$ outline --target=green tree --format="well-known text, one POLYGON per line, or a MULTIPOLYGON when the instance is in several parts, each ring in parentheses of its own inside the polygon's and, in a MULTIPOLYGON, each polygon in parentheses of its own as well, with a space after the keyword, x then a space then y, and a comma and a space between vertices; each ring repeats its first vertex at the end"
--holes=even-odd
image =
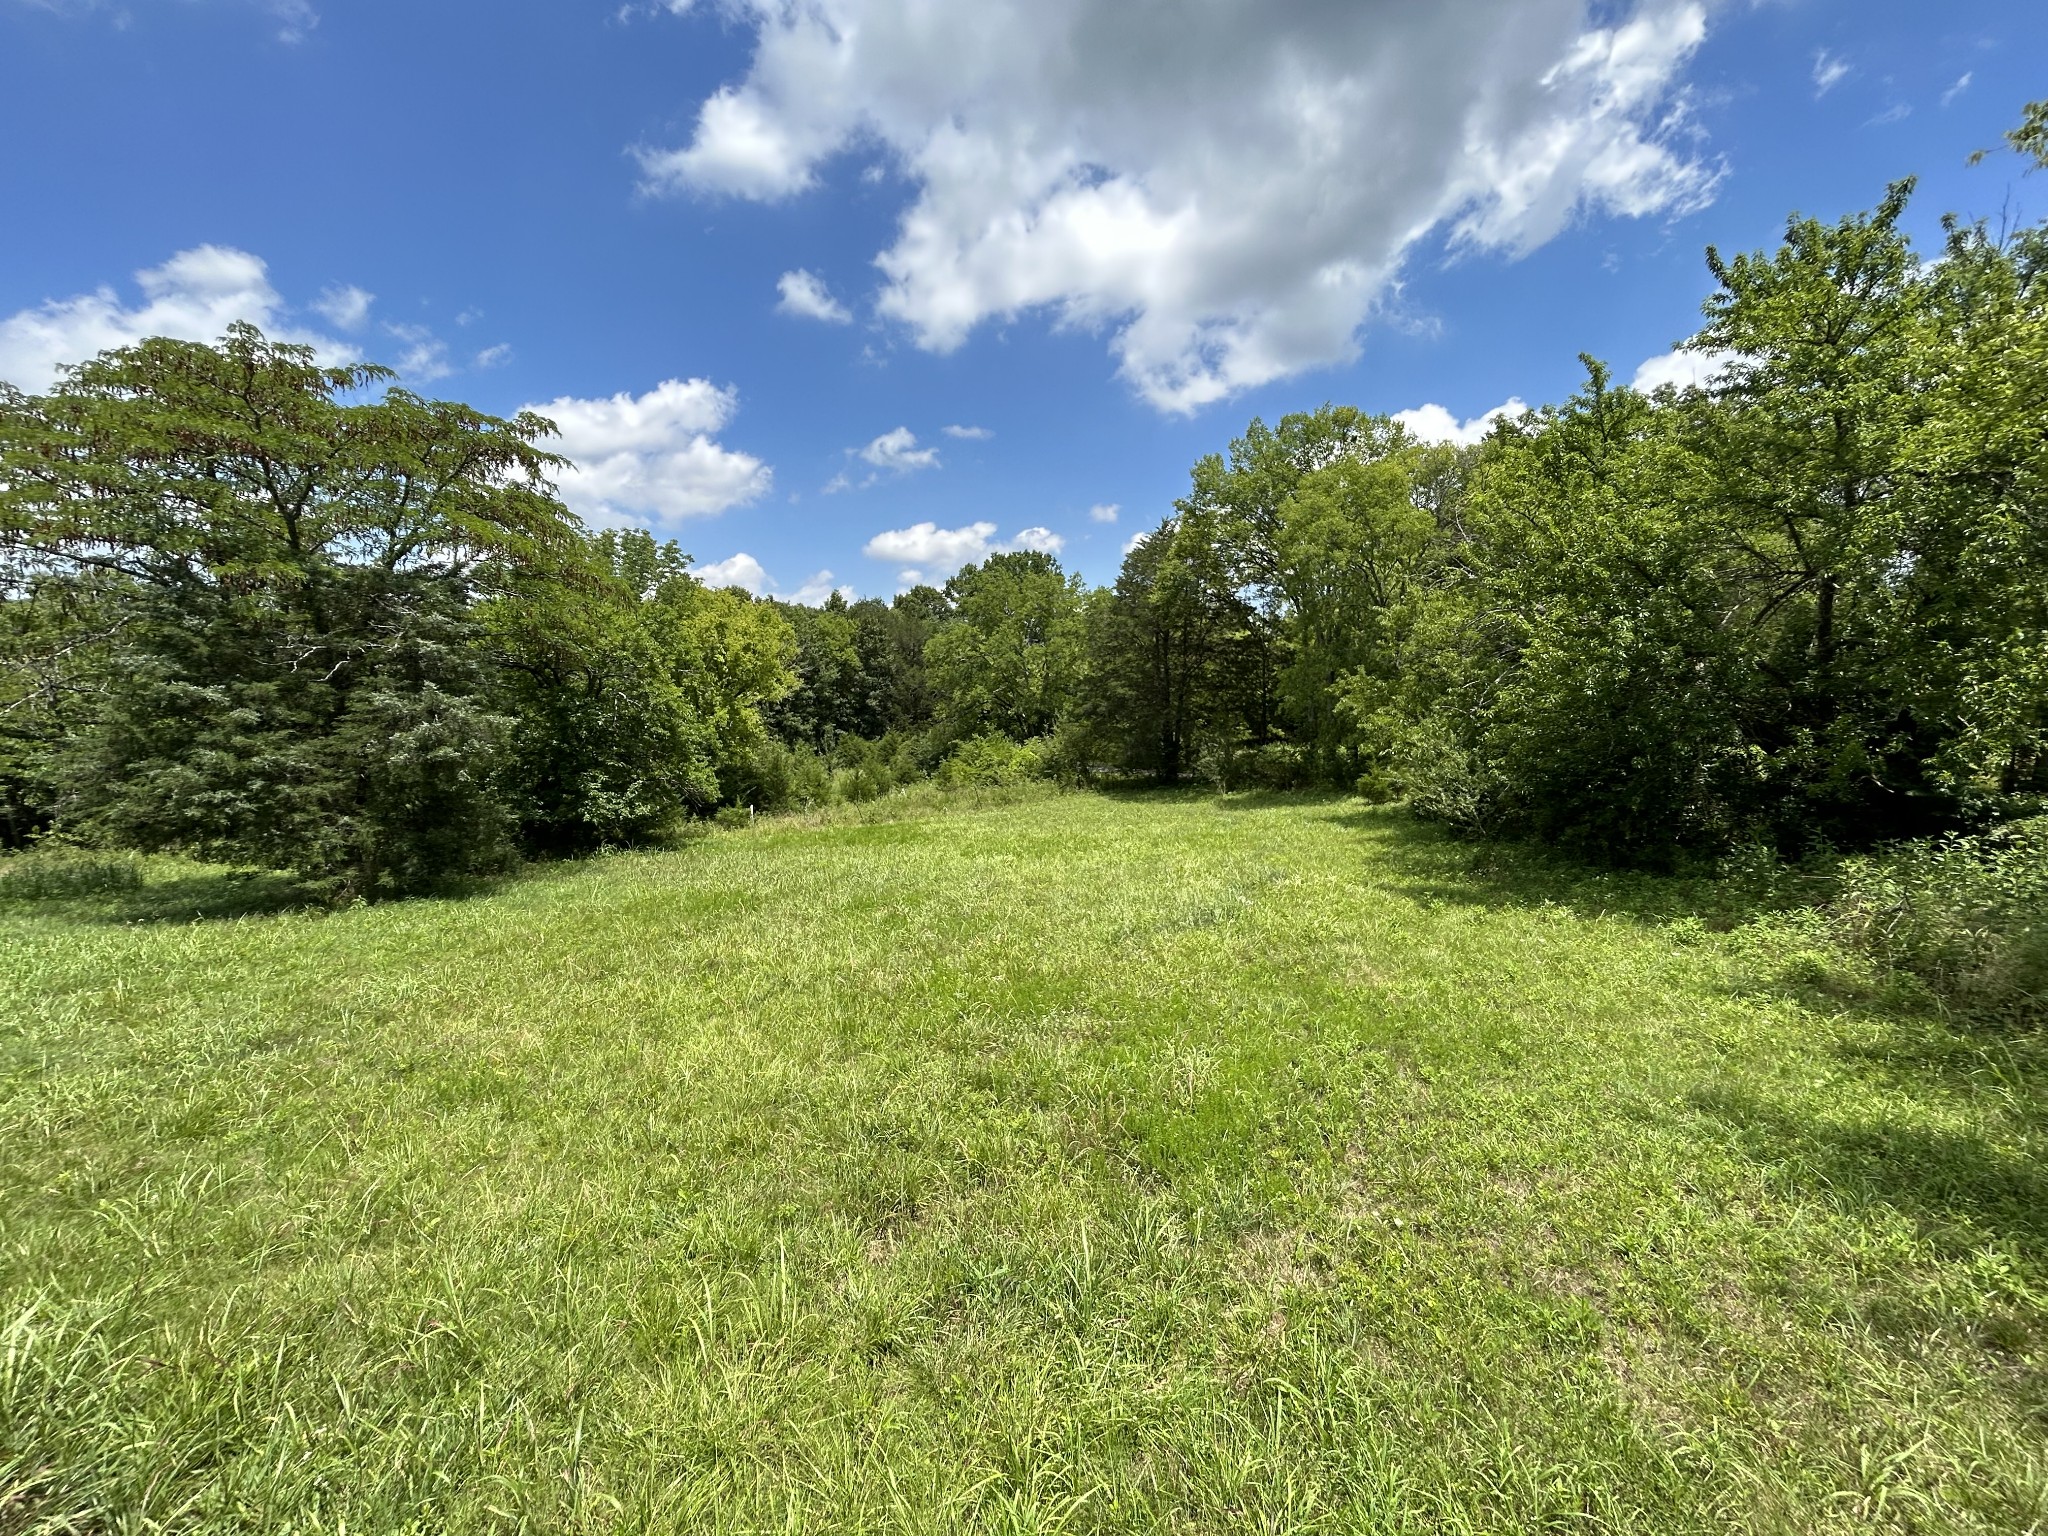
POLYGON ((1341 696, 1358 691, 1358 675, 1390 676, 1410 590, 1434 555, 1436 523, 1420 489, 1422 476, 1442 474, 1441 461, 1420 448, 1390 419, 1327 404, 1316 412, 1289 414, 1273 429, 1256 419, 1227 452, 1198 462, 1189 495, 1176 505, 1187 530, 1205 530, 1229 572, 1232 585, 1256 602, 1279 665, 1277 680, 1282 717, 1319 776, 1349 780, 1359 774, 1361 739, 1356 708, 1339 708, 1341 696))
POLYGON ((1035 550, 996 554, 959 572, 945 586, 952 619, 931 636, 925 648, 925 663, 942 725, 954 741, 996 732, 1020 741, 1049 734, 1071 703, 1081 664, 1083 587, 1078 577, 1067 576, 1052 556, 1035 550))
POLYGON ((494 700, 512 721, 509 783, 516 791, 525 842, 540 850, 566 852, 645 839, 682 814, 716 805, 762 740, 760 708, 790 687, 795 638, 775 606, 727 589, 709 590, 688 573, 689 561, 673 542, 660 544, 646 531, 605 532, 587 539, 580 563, 566 571, 536 571, 512 581, 479 611, 495 667, 494 700))
POLYGON ((509 818, 495 786, 510 722, 489 707, 467 610, 489 573, 551 567, 571 545, 572 522, 544 488, 554 461, 536 445, 549 427, 531 414, 508 421, 393 389, 373 401, 348 399, 390 376, 374 366, 319 367, 309 349, 273 343, 240 324, 216 347, 156 338, 79 365, 43 397, 0 391, 0 590, 44 596, 65 589, 120 608, 81 726, 57 745, 46 766, 61 820, 83 832, 125 844, 288 868, 360 893, 404 891, 501 864, 511 851, 509 818))
POLYGON ((1911 185, 1900 183, 1874 212, 1830 224, 1795 217, 1778 251, 1708 261, 1719 283, 1693 344, 1722 364, 1709 386, 1645 397, 1610 387, 1596 364, 1589 389, 1565 406, 1496 433, 1478 462, 1445 575, 1426 604, 1428 700, 1407 697, 1425 778, 1460 790, 1422 795, 1497 829, 1535 833, 1608 856, 1648 861, 1760 831, 1786 845, 1866 843, 2029 810, 2048 792, 2043 746, 2048 696, 2048 283, 2041 231, 1994 243, 1981 229, 1953 228, 1943 261, 1922 265, 1898 226, 1911 185))
POLYGON ((1172 783, 1194 768, 1209 744, 1227 744, 1237 735, 1243 658, 1257 618, 1235 591, 1213 544, 1173 518, 1131 546, 1112 590, 1097 595, 1087 608, 1087 667, 1082 709, 1091 736, 1116 766, 1172 783))

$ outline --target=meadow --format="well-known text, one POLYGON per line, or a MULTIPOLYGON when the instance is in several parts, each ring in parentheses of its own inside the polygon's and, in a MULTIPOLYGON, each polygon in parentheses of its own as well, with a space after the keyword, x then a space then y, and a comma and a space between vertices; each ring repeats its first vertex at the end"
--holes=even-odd
POLYGON ((281 882, 160 863, 137 891, 0 904, 0 1532, 1986 1532, 2048 1531, 2048 1078, 2038 1037, 1965 1027, 1886 995, 1698 884, 1603 874, 1450 840, 1397 810, 1337 797, 1038 792, 760 822, 665 851, 542 866, 463 898, 308 911, 281 882))

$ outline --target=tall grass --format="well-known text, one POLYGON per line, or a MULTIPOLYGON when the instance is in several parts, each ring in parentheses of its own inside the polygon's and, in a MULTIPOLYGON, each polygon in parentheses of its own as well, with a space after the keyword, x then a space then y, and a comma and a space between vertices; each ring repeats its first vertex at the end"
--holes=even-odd
POLYGON ((1451 846, 1398 813, 1331 797, 1062 794, 1031 785, 923 804, 927 790, 705 836, 683 848, 544 867, 474 898, 307 911, 290 891, 152 863, 143 889, 0 910, 0 1530, 47 1532, 1234 1532, 2023 1533, 2048 1529, 2048 1177, 2042 1044, 1760 983, 1732 935, 1672 922, 1686 888, 1451 846))
POLYGON ((1912 976, 1943 1004, 1970 1014, 2033 1023, 2048 1022, 2048 816, 2010 824, 1985 834, 1908 844, 1882 854, 1845 861, 1829 912, 1834 936, 1887 970, 1912 976))

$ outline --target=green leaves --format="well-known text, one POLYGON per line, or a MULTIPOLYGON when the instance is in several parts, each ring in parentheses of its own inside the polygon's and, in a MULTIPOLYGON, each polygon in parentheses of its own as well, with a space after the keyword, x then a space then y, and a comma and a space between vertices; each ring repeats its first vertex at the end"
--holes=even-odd
POLYGON ((12 633, 30 638, 8 691, 25 690, 51 727, 35 740, 31 765, 67 826, 113 842, 293 870, 342 894, 399 892, 503 865, 513 824, 498 781, 511 721, 490 705, 470 607, 483 587, 522 577, 560 579, 578 533, 544 483, 556 460, 535 446, 549 426, 530 415, 511 422, 393 390, 373 401, 354 398, 391 376, 373 366, 319 367, 311 352, 236 325, 217 347, 158 338, 103 355, 72 370, 47 397, 0 397, 0 583, 14 593, 12 633))

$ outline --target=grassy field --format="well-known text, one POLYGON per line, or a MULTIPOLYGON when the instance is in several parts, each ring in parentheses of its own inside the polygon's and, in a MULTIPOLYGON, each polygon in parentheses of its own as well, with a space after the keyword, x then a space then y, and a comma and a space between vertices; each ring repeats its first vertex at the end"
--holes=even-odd
POLYGON ((2035 1532, 2048 1530, 2048 1049, 1886 1009, 1805 956, 1688 917, 1696 889, 1573 873, 1446 844, 1399 813, 1343 800, 1042 795, 1004 805, 761 825, 676 850, 550 868, 471 899, 322 913, 267 911, 265 884, 176 869, 98 905, 11 904, 0 928, 0 1531, 313 1531, 2035 1532))

